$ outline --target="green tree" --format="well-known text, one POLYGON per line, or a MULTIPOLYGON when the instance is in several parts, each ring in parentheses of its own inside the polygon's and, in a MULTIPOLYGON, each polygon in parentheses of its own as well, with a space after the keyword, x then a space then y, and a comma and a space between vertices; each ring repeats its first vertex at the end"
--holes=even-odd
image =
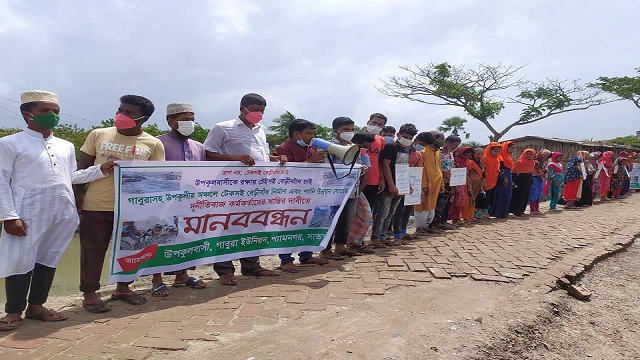
MULTIPOLYGON (((288 111, 286 111, 277 118, 273 120, 274 124, 268 127, 268 131, 272 132, 267 134, 267 141, 272 151, 278 146, 284 142, 289 138, 289 126, 292 121, 296 119, 295 115, 288 111)), ((328 140, 333 137, 333 132, 331 128, 320 124, 316 124, 315 133, 315 137, 328 140)))
POLYGON ((388 96, 405 99, 431 105, 460 107, 473 118, 481 122, 492 134, 488 137, 494 141, 498 140, 514 127, 530 124, 560 113, 587 109, 593 106, 613 101, 613 99, 602 97, 600 89, 579 84, 577 80, 566 80, 548 79, 538 83, 516 78, 516 74, 522 67, 480 64, 477 69, 466 69, 461 66, 454 66, 446 63, 409 66, 399 66, 409 75, 403 76, 390 76, 382 80, 382 86, 377 90, 388 96), (506 103, 519 104, 522 109, 519 117, 500 131, 492 125, 494 119, 505 107, 506 103), (501 93, 511 89, 519 89, 519 93, 513 98, 502 98, 501 93))
POLYGON ((637 137, 632 135, 632 136, 617 137, 607 141, 608 142, 615 144, 640 148, 640 141, 637 137))
POLYGON ((471 134, 465 131, 464 127, 467 122, 467 120, 463 118, 458 116, 454 116, 443 120, 441 126, 438 127, 438 130, 445 132, 451 132, 451 134, 456 136, 460 136, 459 132, 465 134, 464 138, 469 139, 471 134))
POLYGON ((21 132, 24 129, 16 128, 0 128, 0 138, 6 136, 21 132))
MULTIPOLYGON (((640 109, 640 75, 636 77, 599 77, 597 82, 590 84, 590 86, 597 88, 614 95, 621 99, 630 100, 634 105, 640 109)), ((640 68, 634 69, 640 74, 640 68)))
POLYGON ((469 142, 464 142, 460 145, 463 146, 470 146, 474 148, 474 149, 477 148, 484 147, 485 145, 481 143, 474 141, 467 141, 469 142))

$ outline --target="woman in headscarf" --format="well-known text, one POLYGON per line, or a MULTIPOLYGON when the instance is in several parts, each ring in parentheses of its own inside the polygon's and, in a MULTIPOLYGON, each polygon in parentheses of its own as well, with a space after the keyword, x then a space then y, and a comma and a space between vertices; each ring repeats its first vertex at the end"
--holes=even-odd
POLYGON ((564 207, 566 209, 577 209, 575 203, 581 195, 581 191, 580 187, 583 180, 583 174, 580 165, 582 161, 578 156, 574 156, 569 161, 565 169, 564 182, 564 188, 562 194, 563 198, 567 201, 564 207))
POLYGON ((583 179, 581 193, 581 197, 574 204, 579 207, 586 206, 592 206, 593 202, 592 187, 593 181, 593 177, 596 171, 593 165, 590 160, 590 155, 588 151, 580 151, 576 154, 582 161, 583 166, 586 174, 586 179, 583 179))
POLYGON ((549 160, 549 163, 547 167, 548 174, 547 178, 549 191, 548 196, 550 200, 550 210, 556 210, 556 208, 561 196, 563 180, 563 167, 561 163, 563 153, 559 152, 554 152, 549 160))
MULTIPOLYGON (((449 209, 448 218, 451 219, 454 225, 460 224, 461 217, 463 208, 468 204, 468 200, 467 185, 466 184, 453 187, 453 197, 449 209)), ((469 146, 464 146, 454 152, 454 167, 467 169, 470 161, 469 159, 473 156, 473 148, 469 146)))
POLYGON ((619 153, 619 158, 625 158, 625 171, 622 172, 623 178, 623 186, 619 196, 626 196, 630 189, 630 180, 631 180, 629 172, 633 169, 632 159, 627 151, 623 151, 619 153))
POLYGON ((602 152, 597 151, 589 154, 589 163, 593 169, 594 173, 592 177, 591 185, 592 189, 592 199, 596 199, 600 197, 601 185, 600 181, 596 176, 598 168, 598 159, 602 156, 602 152))
POLYGON ((598 179, 600 183, 600 198, 602 202, 608 200, 608 194, 611 188, 611 176, 614 168, 613 161, 613 155, 614 155, 612 151, 605 151, 602 155, 598 160, 598 167, 596 171, 594 178, 598 179))
POLYGON ((483 191, 482 187, 484 176, 483 166, 481 160, 484 154, 484 148, 475 148, 473 158, 469 161, 467 171, 467 191, 469 196, 469 200, 467 206, 463 208, 462 219, 468 221, 473 222, 481 217, 480 210, 477 206, 477 201, 476 199, 483 191))
POLYGON ((483 186, 483 194, 480 194, 476 199, 476 205, 481 204, 480 208, 482 213, 481 218, 486 219, 490 218, 488 212, 493 203, 494 197, 494 192, 497 185, 500 172, 500 153, 502 148, 499 142, 492 142, 485 148, 484 155, 481 160, 484 169, 485 179, 483 186))
POLYGON ((611 178, 611 186, 610 190, 611 198, 624 198, 623 193, 622 193, 624 189, 625 177, 630 177, 626 174, 628 170, 626 166, 627 164, 627 159, 623 157, 619 156, 614 163, 614 169, 611 178))
POLYGON ((513 188, 512 175, 512 170, 514 166, 514 162, 510 155, 515 147, 515 143, 511 141, 507 141, 501 144, 501 152, 499 156, 500 168, 497 184, 495 188, 493 205, 489 211, 490 216, 493 216, 499 218, 506 218, 509 212, 509 208, 511 201, 513 188))
POLYGON ((547 174, 547 162, 553 153, 547 149, 540 149, 535 156, 534 165, 534 169, 532 174, 533 180, 529 195, 530 215, 541 215, 544 214, 540 211, 539 206, 543 196, 543 189, 547 174))
POLYGON ((536 154, 535 150, 531 149, 525 149, 521 155, 515 163, 513 168, 512 175, 514 186, 510 207, 510 212, 517 216, 522 216, 525 212, 528 201, 530 191, 533 181, 533 173, 535 165, 534 158, 536 154))

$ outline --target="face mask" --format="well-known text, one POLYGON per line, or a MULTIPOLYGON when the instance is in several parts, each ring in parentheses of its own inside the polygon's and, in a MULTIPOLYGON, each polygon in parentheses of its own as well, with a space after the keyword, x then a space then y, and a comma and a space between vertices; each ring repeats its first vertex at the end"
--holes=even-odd
POLYGON ((425 147, 419 144, 414 144, 413 146, 416 151, 421 151, 425 149, 425 147))
POLYGON ((254 112, 249 111, 245 106, 245 110, 247 111, 247 115, 246 113, 245 118, 248 122, 255 124, 256 124, 262 120, 263 115, 261 112, 253 111, 254 112))
POLYGON ((177 121, 178 125, 177 131, 181 134, 188 137, 189 136, 193 133, 195 128, 195 124, 194 121, 177 121))
POLYGON ((125 115, 122 113, 117 113, 114 119, 114 125, 119 129, 129 129, 134 128, 138 125, 135 120, 139 120, 143 118, 144 118, 144 116, 134 119, 130 118, 129 116, 125 115))
POLYGON ((301 139, 297 140, 296 142, 299 146, 306 147, 309 145, 307 144, 301 139))
POLYGON ((405 138, 399 137, 398 139, 398 143, 403 146, 406 147, 410 146, 413 142, 414 141, 405 138))
POLYGON ((354 132, 343 132, 339 134, 340 139, 344 140, 348 142, 350 142, 353 138, 355 134, 354 132))
POLYGON ((32 116, 31 120, 35 122, 42 128, 46 130, 52 129, 59 124, 59 116, 53 112, 49 112, 44 114, 35 115, 28 113, 32 116))
POLYGON ((366 129, 368 133, 375 135, 379 134, 382 130, 382 128, 377 126, 371 125, 367 125, 366 129))
POLYGON ((438 141, 440 142, 436 142, 436 146, 439 148, 443 147, 445 143, 444 141, 438 141))
POLYGON ((393 136, 387 136, 383 137, 385 141, 385 143, 393 143, 394 141, 394 140, 393 136))

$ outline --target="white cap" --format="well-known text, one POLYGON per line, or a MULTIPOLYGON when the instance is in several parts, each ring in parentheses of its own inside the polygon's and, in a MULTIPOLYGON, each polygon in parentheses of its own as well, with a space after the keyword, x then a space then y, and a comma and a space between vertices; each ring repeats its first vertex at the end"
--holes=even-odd
POLYGON ((21 104, 29 103, 34 102, 40 101, 53 103, 57 104, 59 103, 58 99, 58 95, 52 92, 39 90, 34 90, 30 91, 24 92, 21 95, 21 104))
POLYGON ((171 115, 188 112, 193 112, 191 104, 187 103, 174 103, 167 105, 167 115, 171 115))

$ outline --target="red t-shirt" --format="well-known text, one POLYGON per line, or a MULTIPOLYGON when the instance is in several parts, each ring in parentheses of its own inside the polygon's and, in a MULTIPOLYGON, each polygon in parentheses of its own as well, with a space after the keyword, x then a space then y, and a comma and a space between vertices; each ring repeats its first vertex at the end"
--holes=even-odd
POLYGON ((315 154, 315 150, 313 148, 301 146, 294 142, 288 140, 276 148, 273 155, 283 155, 287 156, 287 162, 304 162, 315 154))
POLYGON ((368 172, 369 175, 367 185, 378 185, 380 178, 380 168, 379 157, 380 153, 385 146, 385 142, 384 138, 378 135, 374 135, 375 138, 367 152, 370 158, 371 163, 371 167, 368 172))

